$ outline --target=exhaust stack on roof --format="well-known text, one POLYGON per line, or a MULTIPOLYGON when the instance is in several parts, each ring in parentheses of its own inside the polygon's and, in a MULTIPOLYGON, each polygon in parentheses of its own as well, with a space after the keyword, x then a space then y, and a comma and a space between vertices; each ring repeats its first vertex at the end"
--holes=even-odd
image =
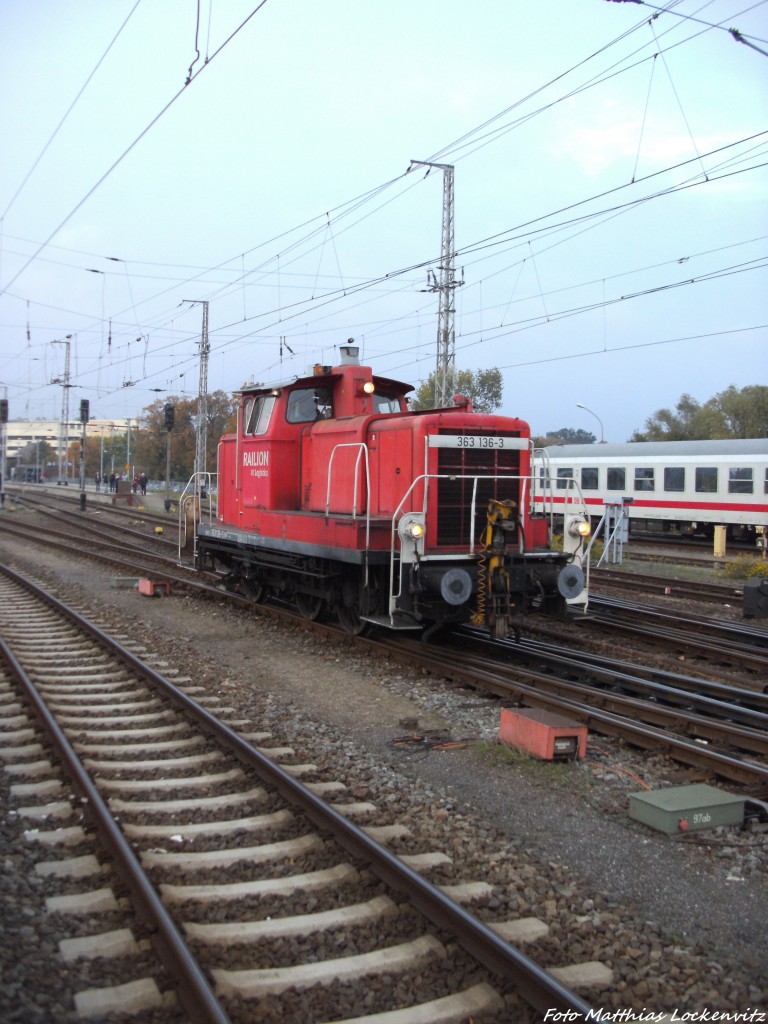
POLYGON ((354 339, 349 339, 346 345, 340 346, 339 350, 340 354, 340 365, 344 366, 353 365, 359 365, 359 356, 360 350, 358 346, 351 344, 354 339))

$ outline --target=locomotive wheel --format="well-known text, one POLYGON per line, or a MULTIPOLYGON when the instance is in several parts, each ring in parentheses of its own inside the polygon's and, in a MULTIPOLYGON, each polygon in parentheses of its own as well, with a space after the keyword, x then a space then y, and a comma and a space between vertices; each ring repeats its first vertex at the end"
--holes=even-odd
POLYGON ((266 588, 255 580, 247 577, 242 577, 241 582, 242 590, 246 598, 256 603, 260 602, 265 598, 266 588))
POLYGON ((323 611, 325 603, 323 598, 315 595, 311 595, 301 591, 297 591, 295 595, 295 600, 299 613, 306 619, 313 621, 317 620, 323 611))
POLYGON ((361 619, 361 615, 365 615, 376 609, 376 591, 373 585, 365 588, 359 578, 354 576, 350 576, 345 579, 342 587, 341 598, 337 603, 335 609, 339 623, 344 631, 351 635, 360 635, 367 630, 369 624, 361 619))
POLYGON ((361 635, 367 628, 369 624, 360 618, 361 613, 359 606, 347 605, 338 605, 336 611, 338 620, 344 632, 350 635, 361 635))

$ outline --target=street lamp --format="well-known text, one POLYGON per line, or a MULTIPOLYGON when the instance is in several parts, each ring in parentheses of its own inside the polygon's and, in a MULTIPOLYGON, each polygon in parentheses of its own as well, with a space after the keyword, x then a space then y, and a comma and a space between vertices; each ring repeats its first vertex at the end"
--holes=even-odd
POLYGON ((602 420, 600 418, 596 413, 584 405, 580 403, 576 403, 576 407, 588 412, 589 413, 596 418, 600 426, 600 444, 604 444, 604 432, 602 420))

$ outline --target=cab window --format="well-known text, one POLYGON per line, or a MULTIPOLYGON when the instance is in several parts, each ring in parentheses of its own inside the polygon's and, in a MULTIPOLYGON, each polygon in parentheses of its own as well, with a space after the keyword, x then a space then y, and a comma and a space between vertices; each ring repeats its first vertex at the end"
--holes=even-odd
POLYGON ((373 398, 373 411, 377 414, 387 414, 398 413, 401 411, 400 400, 397 396, 393 396, 382 394, 374 393, 373 398))
POLYGON ((244 406, 243 423, 243 434, 251 436, 259 436, 265 434, 268 428, 275 402, 275 396, 261 396, 255 399, 247 399, 244 406))
POLYGON ((332 407, 331 390, 326 387, 313 387, 295 390, 289 394, 286 412, 286 421, 294 424, 312 422, 322 419, 332 418, 332 407))

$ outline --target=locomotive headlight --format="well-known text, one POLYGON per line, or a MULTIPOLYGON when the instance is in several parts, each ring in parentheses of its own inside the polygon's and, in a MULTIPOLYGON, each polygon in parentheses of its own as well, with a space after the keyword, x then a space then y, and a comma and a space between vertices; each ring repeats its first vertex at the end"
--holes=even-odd
POLYGON ((583 539, 587 538, 591 532, 590 524, 588 520, 581 518, 576 518, 569 524, 569 532, 572 537, 583 539))
POLYGON ((401 541, 415 543, 422 541, 425 535, 426 529, 423 517, 415 513, 409 513, 402 517, 398 526, 398 531, 401 541))
POLYGON ((374 393, 375 387, 374 383, 370 381, 364 383, 363 388, 364 393, 369 395, 374 393))
POLYGON ((423 524, 416 522, 411 522, 406 530, 412 539, 417 540, 424 536, 425 530, 423 524))

